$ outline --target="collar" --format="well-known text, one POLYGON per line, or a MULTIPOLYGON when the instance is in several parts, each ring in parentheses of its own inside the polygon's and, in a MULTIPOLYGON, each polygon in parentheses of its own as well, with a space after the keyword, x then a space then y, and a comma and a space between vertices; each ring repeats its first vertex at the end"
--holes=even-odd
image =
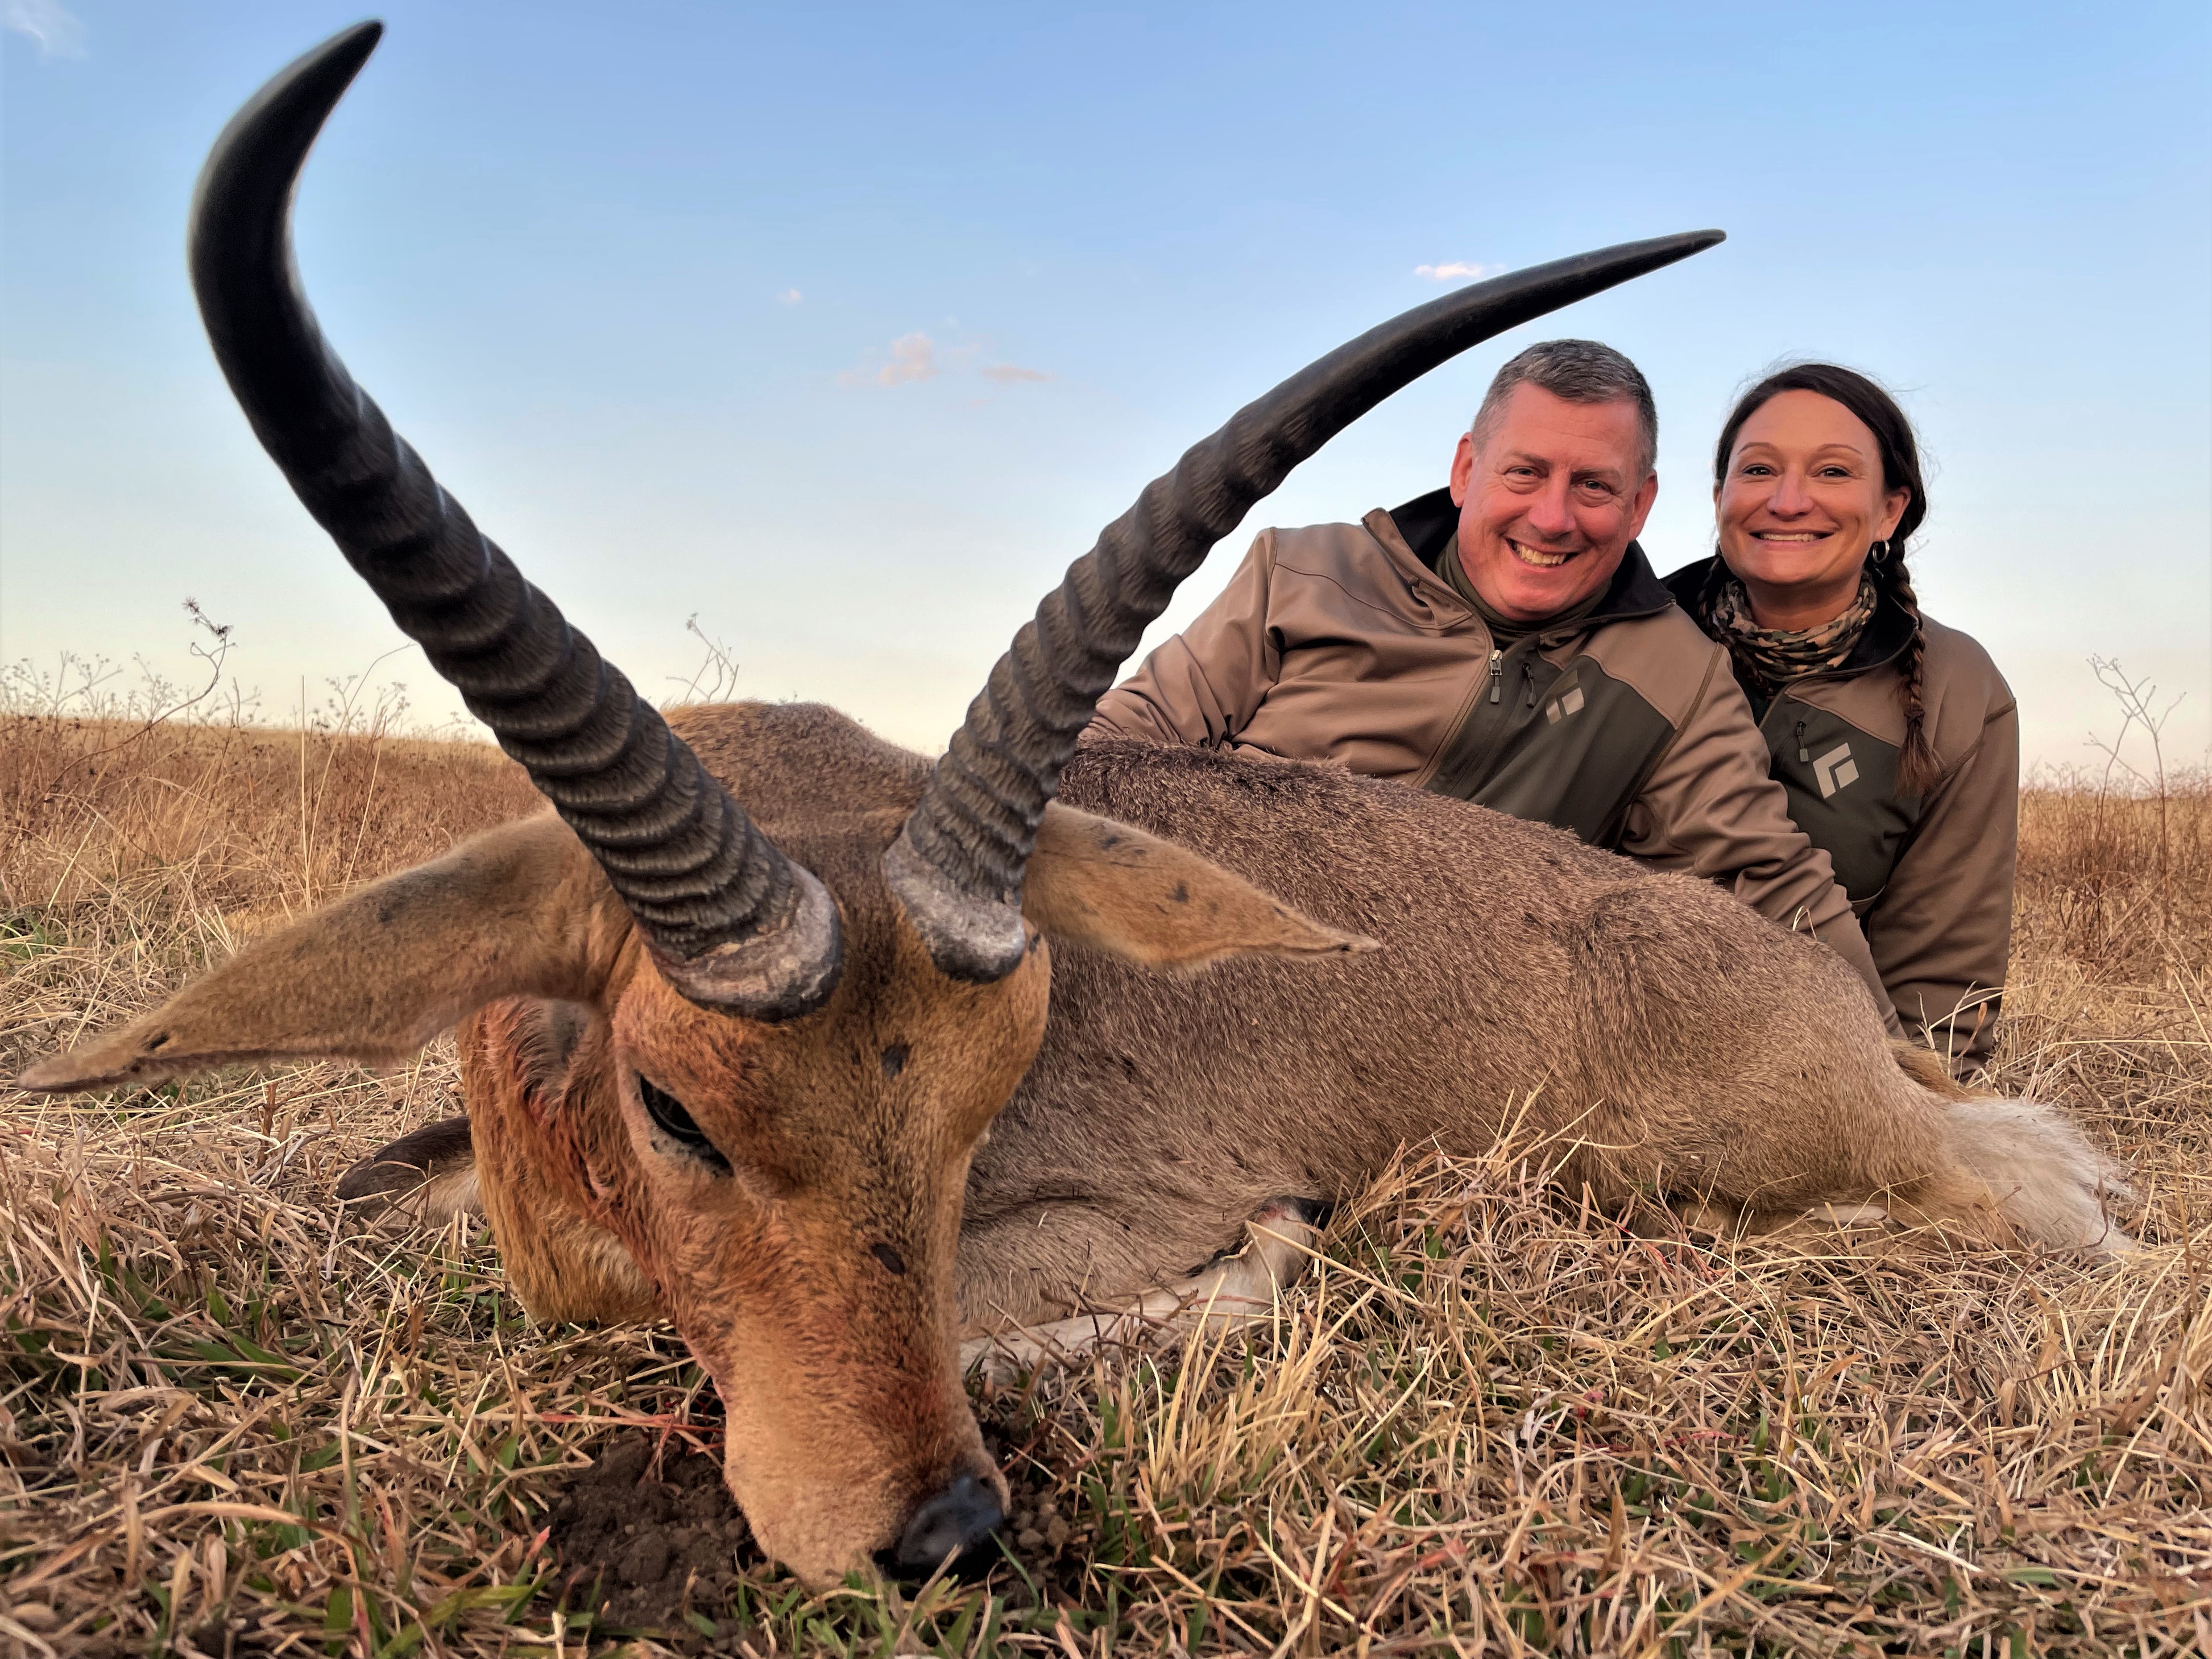
MULTIPOLYGON (((1854 677, 1890 664, 1904 653, 1918 630, 1916 620, 1885 586, 1878 586, 1877 605, 1850 656, 1839 666, 1802 677, 1807 680, 1854 677)), ((1684 567, 1663 579, 1662 586, 1703 630, 1706 627, 1698 600, 1718 559, 1715 556, 1684 567)))
MULTIPOLYGON (((1675 596, 1658 579, 1639 543, 1632 541, 1612 579, 1594 608, 1573 624, 1572 634, 1587 634, 1607 624, 1655 615, 1675 603, 1675 596)), ((1449 489, 1439 489, 1390 511, 1389 516, 1407 546, 1428 569, 1435 573, 1440 557, 1453 544, 1459 521, 1459 508, 1452 502, 1449 489)), ((1547 636, 1548 624, 1539 623, 1531 631, 1547 636)))

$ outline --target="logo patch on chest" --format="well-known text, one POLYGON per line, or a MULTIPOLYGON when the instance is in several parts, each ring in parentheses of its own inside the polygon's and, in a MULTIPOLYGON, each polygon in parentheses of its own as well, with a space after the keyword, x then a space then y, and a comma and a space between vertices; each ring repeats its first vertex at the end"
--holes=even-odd
POLYGON ((1584 696, 1580 686, 1571 686, 1560 696, 1551 702, 1546 708, 1547 720, 1553 724, 1580 711, 1585 704, 1584 696))
POLYGON ((1860 775, 1847 741, 1817 757, 1812 763, 1817 784, 1823 799, 1829 799, 1856 781, 1860 775))

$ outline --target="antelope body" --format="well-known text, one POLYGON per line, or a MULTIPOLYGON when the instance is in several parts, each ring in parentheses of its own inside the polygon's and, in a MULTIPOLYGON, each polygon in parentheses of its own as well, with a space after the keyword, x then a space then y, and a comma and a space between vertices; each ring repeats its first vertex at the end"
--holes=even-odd
MULTIPOLYGON (((954 1270, 963 1328, 996 1334, 1129 1300, 1242 1243, 1248 1218, 1285 1198, 1330 1202, 1355 1194, 1411 1145, 1474 1156, 1514 1129, 1559 1147, 1564 1178, 1607 1206, 1655 1189, 1758 1225, 1871 1200, 2003 1241, 2118 1248, 2100 1203, 2110 1170, 2068 1127, 2041 1109, 1969 1093, 1889 1041, 1853 973, 1817 941, 1775 928, 1714 885, 1589 848, 1565 832, 1328 767, 1267 763, 1112 738, 1086 744, 1063 777, 1061 799, 1189 850, 1382 945, 1322 963, 1246 955, 1186 975, 1065 936, 1053 939, 1050 1013, 1036 1056, 970 1161, 954 1270), (2021 1138, 2011 1119, 2039 1124, 2050 1160, 2031 1187, 1998 1163, 2021 1138)), ((466 1046, 477 1150, 441 1161, 440 1173, 474 1176, 525 1298, 548 1317, 650 1316, 653 1293, 573 1194, 537 1179, 562 1163, 536 1136, 548 1109, 591 1116, 590 1098, 611 1094, 608 1045, 552 1003, 510 1004, 473 1022, 466 1046), (488 1159, 485 1144, 514 1134, 532 1144, 488 1159), (530 1243, 558 1215, 561 1243, 530 1243)), ((702 754, 740 767, 745 748, 842 756, 848 777, 898 753, 825 708, 757 706, 679 710, 672 721, 702 754)), ((787 805, 755 785, 746 798, 781 842, 797 845, 829 808, 818 781, 787 805)), ((895 828, 927 779, 927 761, 869 778, 878 823, 895 828)), ((933 1058, 904 1042, 901 1068, 933 1058)))
POLYGON ((1390 391, 1486 335, 1711 244, 1714 232, 1628 246, 1467 289, 1362 337, 1249 408, 1152 488, 1044 603, 934 764, 818 708, 737 705, 683 711, 665 725, 446 496, 325 345, 290 275, 284 210, 307 147, 377 39, 367 24, 311 52, 266 86, 217 142, 195 205, 192 271, 217 356, 263 442, 353 563, 556 806, 371 886, 242 953, 130 1026, 32 1068, 23 1087, 82 1090, 276 1057, 398 1060, 459 1022, 470 1124, 417 1147, 445 1181, 473 1182, 526 1305, 544 1318, 669 1317, 715 1381, 728 1411, 727 1480, 768 1553, 822 1581, 877 1559, 923 1571, 990 1532, 1004 1499, 962 1389, 960 1340, 1138 1297, 1237 1243, 1251 1216, 1358 1190, 1408 1143, 1486 1151, 1514 1111, 1571 1146, 1567 1173, 1607 1200, 1646 1187, 1751 1217, 1881 1199, 1998 1239, 2109 1249, 2104 1162, 2047 1108, 1972 1097, 1892 1051, 1868 995, 1842 962, 1707 886, 1585 848, 1561 832, 1340 771, 1077 738, 1094 702, 1182 574, 1302 458, 1390 391))

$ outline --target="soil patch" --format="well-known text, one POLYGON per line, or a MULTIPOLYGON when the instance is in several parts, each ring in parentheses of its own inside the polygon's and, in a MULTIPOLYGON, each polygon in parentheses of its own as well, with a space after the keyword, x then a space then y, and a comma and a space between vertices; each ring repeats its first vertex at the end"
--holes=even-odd
MULTIPOLYGON (((558 1555, 566 1606, 595 1615, 595 1633, 653 1635, 683 1649, 730 1646, 751 1632, 735 1619, 738 1583, 775 1576, 723 1481, 720 1458, 652 1431, 631 1431, 608 1438, 599 1457, 574 1478, 549 1514, 550 1541, 558 1555)), ((988 1419, 983 1425, 986 1451, 1010 1474, 1011 1511, 993 1549, 1019 1565, 977 1563, 1012 1616, 1033 1606, 1035 1584, 1051 1583, 1072 1544, 1079 1549, 1093 1541, 1089 1532, 1074 1530, 1028 1458, 1008 1460, 1008 1446, 988 1419)))
POLYGON ((572 1607, 588 1607, 604 1627, 682 1635, 732 1633, 706 1630, 694 1615, 724 1623, 741 1575, 763 1565, 746 1523, 724 1484, 720 1460, 648 1431, 623 1434, 568 1488, 550 1512, 551 1542, 559 1553, 572 1607))

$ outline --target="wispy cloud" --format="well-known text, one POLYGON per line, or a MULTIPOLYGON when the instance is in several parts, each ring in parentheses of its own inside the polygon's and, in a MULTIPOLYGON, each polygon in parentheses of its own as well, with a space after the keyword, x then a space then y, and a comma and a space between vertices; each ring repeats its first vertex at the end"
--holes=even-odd
POLYGON ((1437 264, 1416 265, 1414 274, 1418 276, 1437 283, 1458 282, 1499 275, 1506 270, 1504 264, 1462 262, 1447 262, 1437 264))
POLYGON ((888 386, 935 379, 943 370, 936 343, 927 331, 917 331, 899 337, 890 344, 887 360, 843 371, 836 377, 839 384, 848 386, 873 384, 888 386))
POLYGON ((1044 371, 1006 362, 978 364, 986 346, 975 341, 940 342, 926 331, 915 331, 894 339, 883 356, 872 356, 835 377, 838 384, 848 386, 878 386, 890 387, 972 371, 1000 386, 1049 381, 1054 376, 1044 371))
POLYGON ((56 0, 5 0, 4 12, 0 12, 0 21, 7 31, 21 34, 34 42, 41 58, 84 56, 84 33, 82 23, 56 0))
POLYGON ((787 289, 775 295, 780 303, 788 306, 796 306, 802 302, 804 297, 800 290, 794 287, 787 289))
POLYGON ((879 385, 890 386, 933 379, 942 371, 937 359, 935 343, 927 332, 917 331, 894 339, 890 348, 890 360, 878 369, 876 378, 879 385))

